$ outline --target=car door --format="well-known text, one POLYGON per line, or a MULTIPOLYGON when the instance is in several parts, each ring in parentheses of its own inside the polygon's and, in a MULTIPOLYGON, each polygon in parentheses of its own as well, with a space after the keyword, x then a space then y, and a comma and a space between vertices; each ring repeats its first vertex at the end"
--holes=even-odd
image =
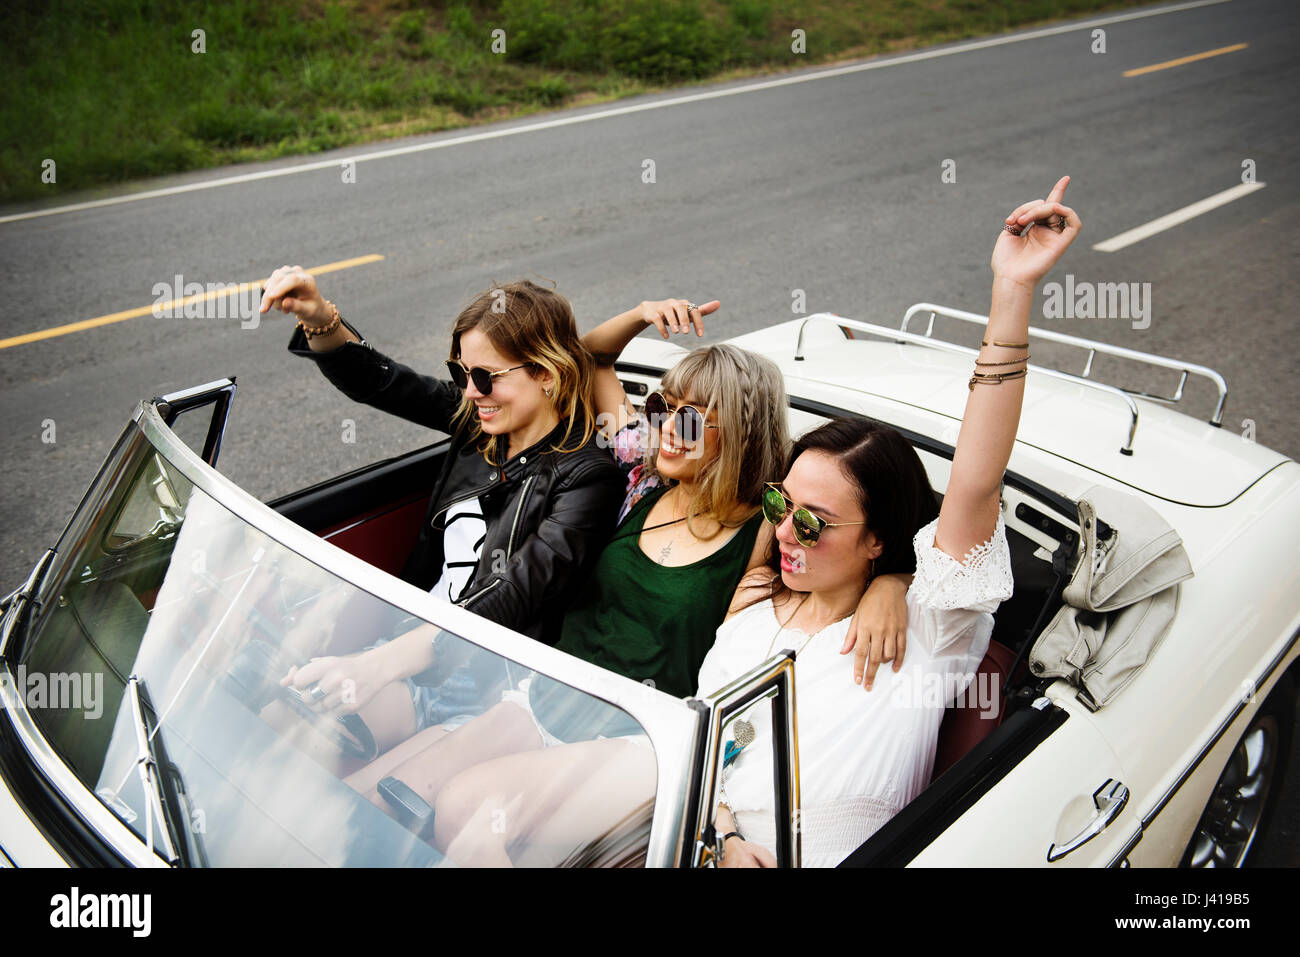
POLYGON ((1128 775, 1085 709, 1062 681, 1030 705, 1010 714, 998 729, 937 780, 843 863, 848 866, 1026 866, 1059 867, 1125 865, 1125 855, 1142 833, 1127 784, 1128 775))

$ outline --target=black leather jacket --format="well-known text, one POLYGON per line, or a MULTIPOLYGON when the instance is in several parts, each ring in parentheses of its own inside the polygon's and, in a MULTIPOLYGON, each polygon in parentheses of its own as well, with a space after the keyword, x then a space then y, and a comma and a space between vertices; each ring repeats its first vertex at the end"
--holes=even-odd
MULTIPOLYGON (((426 591, 436 583, 443 568, 443 515, 452 504, 472 496, 480 497, 487 529, 477 566, 457 605, 552 645, 559 639, 562 616, 578 588, 586 583, 596 558, 612 532, 627 480, 610 453, 593 439, 573 452, 553 452, 551 447, 564 435, 565 421, 556 430, 496 468, 489 465, 470 437, 467 422, 455 434, 415 545, 400 577, 426 591)), ((314 359, 326 378, 350 398, 441 432, 450 432, 462 393, 450 382, 419 374, 373 349, 350 324, 346 325, 363 340, 326 353, 312 353, 301 330, 295 329, 288 351, 314 359)))

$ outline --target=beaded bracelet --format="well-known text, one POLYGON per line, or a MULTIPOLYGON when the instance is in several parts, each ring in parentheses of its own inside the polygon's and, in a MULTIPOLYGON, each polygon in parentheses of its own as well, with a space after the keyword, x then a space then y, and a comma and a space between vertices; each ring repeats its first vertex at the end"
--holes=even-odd
POLYGON ((330 308, 333 318, 322 327, 308 327, 301 318, 296 326, 303 331, 305 337, 309 340, 330 334, 338 328, 341 322, 341 317, 335 304, 326 299, 326 303, 330 308))

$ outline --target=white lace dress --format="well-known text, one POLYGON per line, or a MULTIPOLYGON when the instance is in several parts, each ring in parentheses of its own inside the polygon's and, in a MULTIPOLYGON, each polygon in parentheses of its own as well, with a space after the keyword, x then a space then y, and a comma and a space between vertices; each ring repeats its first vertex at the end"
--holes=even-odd
MULTIPOLYGON (((1002 689, 976 685, 966 690, 987 650, 993 623, 992 613, 1012 592, 1011 559, 1001 516, 992 537, 959 562, 933 545, 937 519, 920 530, 914 539, 918 570, 907 594, 908 626, 904 665, 896 674, 890 665, 881 666, 870 693, 852 682, 852 657, 839 654, 850 620, 844 618, 811 637, 797 630, 780 630, 770 599, 753 605, 722 624, 699 673, 699 693, 712 693, 769 657, 768 650, 797 649, 795 676, 801 796, 802 866, 835 866, 929 784, 942 711, 950 701, 991 711, 1002 689)), ((747 715, 756 736, 724 774, 722 799, 731 807, 743 837, 775 851, 775 837, 770 708, 762 704, 747 715)))

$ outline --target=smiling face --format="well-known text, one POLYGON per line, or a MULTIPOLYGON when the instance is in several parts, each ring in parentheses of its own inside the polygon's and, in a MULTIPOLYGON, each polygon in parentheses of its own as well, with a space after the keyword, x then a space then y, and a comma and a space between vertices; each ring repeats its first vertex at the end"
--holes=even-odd
MULTIPOLYGON (((493 378, 491 392, 486 396, 478 390, 471 377, 464 390, 467 398, 475 405, 477 418, 483 432, 491 435, 527 433, 540 429, 554 413, 554 406, 543 390, 552 385, 551 375, 545 373, 537 374, 533 368, 521 368, 493 378)), ((521 365, 520 361, 501 354, 486 336, 477 329, 469 329, 460 336, 460 361, 468 368, 480 367, 495 372, 521 365)), ((537 438, 550 430, 548 425, 537 438)))
POLYGON ((829 453, 811 449, 802 453, 793 464, 783 484, 784 493, 793 505, 776 529, 782 579, 786 586, 796 592, 833 591, 855 583, 860 586, 866 582, 872 559, 879 556, 883 547, 875 535, 859 524, 823 528, 816 545, 809 547, 798 544, 792 525, 792 509, 802 507, 828 523, 860 523, 866 519, 861 502, 861 491, 844 471, 838 459, 829 453))
MULTIPOLYGON (((655 467, 661 477, 680 482, 695 482, 702 469, 718 456, 721 428, 703 428, 701 440, 688 444, 677 432, 675 415, 669 414, 659 424, 659 446, 655 467)), ((662 393, 671 411, 683 404, 690 405, 703 413, 708 404, 689 392, 685 398, 662 389, 662 393)), ((706 426, 718 426, 717 409, 712 409, 704 420, 706 426)))

